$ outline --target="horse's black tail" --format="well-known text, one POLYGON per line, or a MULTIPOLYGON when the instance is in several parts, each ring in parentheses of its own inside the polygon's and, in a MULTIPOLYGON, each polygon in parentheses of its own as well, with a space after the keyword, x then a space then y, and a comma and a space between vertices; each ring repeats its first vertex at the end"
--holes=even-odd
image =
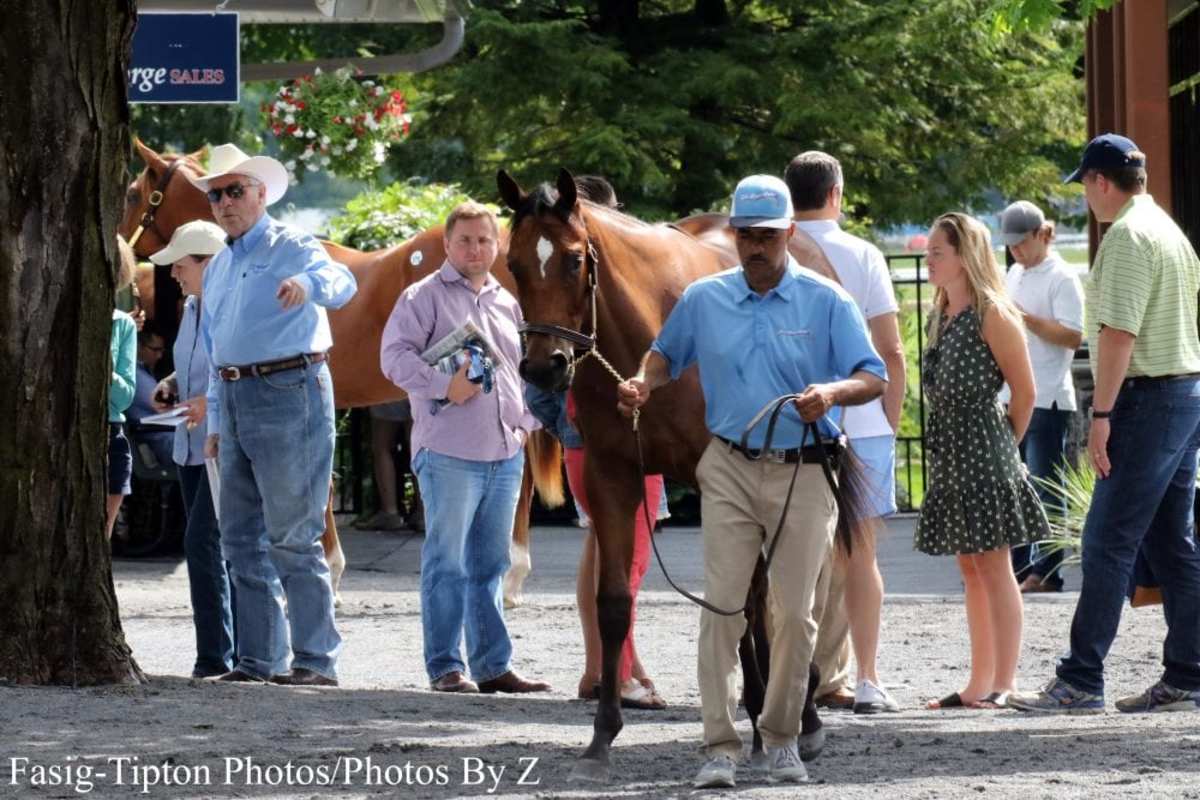
POLYGON ((847 555, 851 554, 855 540, 862 530, 862 523, 873 516, 871 506, 869 493, 870 487, 865 474, 865 465, 856 456, 850 446, 843 446, 838 457, 837 489, 833 492, 837 510, 836 539, 847 555))

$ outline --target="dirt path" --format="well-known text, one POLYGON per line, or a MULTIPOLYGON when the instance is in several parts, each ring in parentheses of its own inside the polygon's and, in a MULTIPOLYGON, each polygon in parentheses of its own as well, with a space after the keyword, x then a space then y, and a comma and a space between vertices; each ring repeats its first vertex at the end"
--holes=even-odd
MULTIPOLYGON (((535 564, 524 607, 510 614, 517 670, 552 681, 554 694, 532 698, 434 696, 424 686, 416 576, 420 539, 380 534, 348 534, 347 548, 352 567, 345 580, 339 624, 345 640, 339 690, 210 684, 174 676, 189 674, 194 653, 185 572, 175 563, 119 562, 115 567, 126 630, 140 664, 154 679, 143 687, 81 690, 0 688, 0 797, 314 798, 319 797, 658 797, 691 796, 690 779, 699 765, 699 699, 694 676, 698 611, 669 590, 653 566, 639 606, 638 644, 643 659, 672 708, 665 712, 629 712, 615 752, 613 785, 582 788, 565 781, 573 759, 590 737, 594 705, 573 699, 583 657, 574 609, 573 572, 581 535, 574 529, 535 530, 535 564)), ((844 798, 944 798, 973 796, 1035 798, 1200 797, 1200 714, 1036 719, 1013 712, 929 712, 918 710, 925 700, 959 688, 966 677, 967 646, 959 586, 952 561, 911 554, 911 523, 901 520, 880 550, 889 590, 880 652, 883 677, 907 711, 881 718, 826 713, 830 744, 810 769, 815 784, 803 789, 773 787, 746 769, 739 773, 737 796, 844 798)), ((1155 679, 1164 627, 1158 610, 1127 611, 1121 635, 1109 661, 1109 702, 1155 679)), ((1076 595, 1034 597, 1027 605, 1022 675, 1027 688, 1046 680, 1064 643, 1076 595)), ((680 578, 699 586, 698 538, 694 531, 669 529, 661 541, 680 578)))

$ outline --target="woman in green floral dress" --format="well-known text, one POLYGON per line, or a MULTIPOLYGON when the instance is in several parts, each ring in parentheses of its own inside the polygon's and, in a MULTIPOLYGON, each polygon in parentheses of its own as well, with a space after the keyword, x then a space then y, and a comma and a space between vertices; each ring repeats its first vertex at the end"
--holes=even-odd
POLYGON ((1022 599, 1011 567, 1010 546, 1046 538, 1050 533, 1044 511, 1020 461, 1017 448, 1032 416, 1034 385, 1020 314, 1006 295, 1002 271, 996 261, 987 228, 968 215, 953 213, 937 218, 931 231, 927 259, 930 283, 936 287, 929 345, 924 357, 923 386, 931 405, 925 434, 930 479, 915 534, 915 548, 931 555, 956 555, 962 575, 971 651, 971 675, 965 688, 928 704, 931 709, 958 707, 1001 707, 1014 687, 1023 619, 1022 599), (996 396, 1004 381, 1010 385, 1011 399, 1006 413, 996 396))

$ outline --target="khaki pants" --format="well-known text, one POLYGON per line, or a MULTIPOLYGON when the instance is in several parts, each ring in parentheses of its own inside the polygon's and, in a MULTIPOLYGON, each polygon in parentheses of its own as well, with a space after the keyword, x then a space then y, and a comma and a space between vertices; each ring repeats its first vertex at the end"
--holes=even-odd
MULTIPOLYGON (((759 729, 766 745, 777 747, 792 743, 798 734, 817 629, 813 608, 818 589, 825 594, 829 571, 823 570, 831 550, 836 521, 835 502, 819 465, 801 465, 791 505, 769 573, 770 674, 759 729)), ((701 491, 706 600, 720 608, 730 609, 743 607, 760 548, 777 527, 795 465, 752 462, 714 438, 695 470, 701 491)), ((702 611, 698 655, 698 678, 701 694, 705 746, 710 757, 721 753, 740 758, 743 745, 734 725, 737 702, 738 643, 746 625, 744 615, 724 616, 702 611)))
POLYGON ((818 698, 841 689, 850 689, 850 664, 851 656, 849 622, 844 600, 847 577, 847 560, 844 555, 832 551, 825 568, 830 572, 827 597, 819 598, 814 613, 819 621, 818 635, 813 659, 819 669, 821 682, 815 694, 818 698))

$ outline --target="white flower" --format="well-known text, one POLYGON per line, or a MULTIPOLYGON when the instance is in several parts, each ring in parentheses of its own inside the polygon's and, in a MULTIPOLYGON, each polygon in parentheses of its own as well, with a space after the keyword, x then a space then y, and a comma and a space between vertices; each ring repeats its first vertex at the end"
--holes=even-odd
POLYGON ((365 87, 369 88, 375 86, 374 82, 370 80, 365 80, 362 85, 365 87))
POLYGON ((381 96, 384 92, 384 88, 381 86, 376 86, 372 93, 375 96, 381 96))
POLYGON ((339 146, 334 146, 332 149, 332 154, 335 156, 340 156, 343 152, 343 148, 339 146))
POLYGON ((378 163, 383 163, 386 158, 386 146, 381 142, 376 142, 374 145, 374 160, 378 163))
POLYGON ((294 172, 296 168, 296 160, 288 160, 284 165, 286 169, 290 172, 294 172))
POLYGON ((357 100, 353 98, 352 97, 349 101, 349 106, 353 108, 357 106, 357 100))
POLYGON ((367 129, 372 130, 376 130, 380 127, 373 115, 368 115, 365 119, 363 124, 367 129))
POLYGON ((303 130, 302 130, 298 128, 297 129, 292 135, 296 138, 303 138, 304 134, 303 130))
POLYGON ((307 138, 312 139, 316 137, 316 133, 314 130, 310 129, 305 134, 307 138))
POLYGON ((329 156, 322 156, 320 160, 322 166, 327 166, 330 164, 331 160, 329 156))
POLYGON ((355 150, 357 146, 357 139, 351 139, 346 146, 346 151, 349 152, 355 150))
POLYGON ((314 172, 319 170, 319 166, 314 163, 308 163, 306 166, 309 171, 314 172))
POLYGON ((294 123, 296 118, 291 114, 287 114, 284 118, 284 123, 289 125, 294 123))
POLYGON ((287 86, 282 86, 278 91, 278 95, 281 96, 285 95, 287 91, 287 86))
POLYGON ((326 146, 330 144, 332 139, 327 135, 323 135, 321 138, 321 144, 326 146))
POLYGON ((322 71, 320 67, 316 67, 314 70, 314 76, 322 74, 322 71))

